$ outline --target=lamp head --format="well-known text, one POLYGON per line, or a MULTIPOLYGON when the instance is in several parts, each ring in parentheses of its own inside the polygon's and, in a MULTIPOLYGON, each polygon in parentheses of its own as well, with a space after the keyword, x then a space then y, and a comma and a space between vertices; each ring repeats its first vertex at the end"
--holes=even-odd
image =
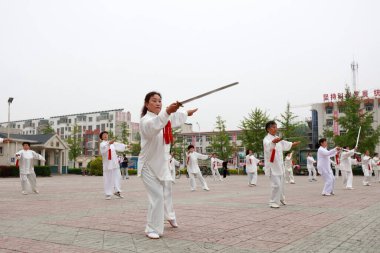
POLYGON ((14 98, 13 97, 9 97, 8 102, 9 104, 12 103, 12 102, 14 98))

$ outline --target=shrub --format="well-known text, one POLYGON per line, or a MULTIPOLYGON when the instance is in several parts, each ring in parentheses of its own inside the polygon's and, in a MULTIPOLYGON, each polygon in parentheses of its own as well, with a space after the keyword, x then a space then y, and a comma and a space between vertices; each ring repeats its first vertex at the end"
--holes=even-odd
POLYGON ((129 169, 128 171, 128 175, 137 175, 137 169, 129 169))
POLYGON ((48 177, 51 176, 51 171, 49 166, 34 166, 34 171, 35 169, 36 176, 48 177))
POLYGON ((82 168, 69 168, 68 170, 68 174, 78 174, 78 175, 82 174, 82 168))
POLYGON ((0 166, 0 177, 17 177, 19 176, 19 172, 18 168, 17 168, 14 166, 0 166))
POLYGON ((91 161, 90 168, 90 174, 93 175, 98 176, 102 176, 103 174, 102 158, 100 156, 95 159, 96 160, 91 161))

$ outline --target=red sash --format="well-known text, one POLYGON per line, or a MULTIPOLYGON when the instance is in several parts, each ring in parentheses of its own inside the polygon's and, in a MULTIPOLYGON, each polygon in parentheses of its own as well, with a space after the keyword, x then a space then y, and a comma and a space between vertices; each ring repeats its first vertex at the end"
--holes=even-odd
POLYGON ((164 126, 163 133, 164 143, 167 144, 173 143, 173 137, 171 125, 171 121, 169 120, 165 127, 164 126))
POLYGON ((272 151, 270 159, 270 162, 273 163, 274 161, 276 150, 277 149, 273 148, 272 151))
POLYGON ((111 160, 112 159, 111 150, 110 148, 108 151, 108 160, 111 160))

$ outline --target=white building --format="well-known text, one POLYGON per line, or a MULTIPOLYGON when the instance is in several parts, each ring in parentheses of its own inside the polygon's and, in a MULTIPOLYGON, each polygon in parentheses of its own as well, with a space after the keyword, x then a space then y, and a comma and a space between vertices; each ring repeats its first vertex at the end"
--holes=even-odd
MULTIPOLYGON (((29 135, 33 135, 41 133, 41 130, 50 124, 51 127, 60 138, 67 141, 68 138, 73 134, 74 126, 79 126, 79 132, 78 137, 83 138, 83 155, 88 156, 93 156, 99 154, 98 146, 99 142, 99 138, 98 136, 101 131, 112 131, 116 137, 121 137, 122 129, 123 124, 124 124, 129 133, 129 142, 134 141, 134 138, 138 129, 138 124, 131 122, 131 113, 122 111, 125 109, 115 109, 113 110, 102 111, 55 116, 54 116, 47 119, 41 118, 13 121, 10 122, 10 128, 20 129, 22 134, 29 135)), ((8 128, 8 122, 1 122, 0 127, 8 128)))
MULTIPOLYGON (((344 98, 344 92, 340 93, 324 94, 323 99, 324 102, 320 103, 312 104, 311 108, 312 114, 312 142, 315 149, 319 138, 323 137, 324 129, 329 128, 333 131, 335 135, 339 135, 345 133, 348 129, 343 129, 338 123, 336 119, 344 115, 344 105, 342 101, 344 98)), ((378 91, 377 89, 372 91, 364 90, 361 92, 356 92, 357 96, 361 97, 361 103, 359 108, 362 108, 366 111, 373 113, 373 127, 376 128, 380 125, 380 112, 379 108, 380 104, 380 88, 378 91)), ((375 148, 378 153, 380 150, 380 145, 375 148)))

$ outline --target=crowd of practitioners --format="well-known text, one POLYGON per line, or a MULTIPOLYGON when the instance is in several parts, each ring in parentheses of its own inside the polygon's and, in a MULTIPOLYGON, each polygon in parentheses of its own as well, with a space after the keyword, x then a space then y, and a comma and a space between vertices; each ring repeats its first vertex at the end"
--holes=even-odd
MULTIPOLYGON (((158 239, 163 235, 165 220, 173 228, 179 227, 173 205, 172 190, 175 182, 176 168, 179 164, 170 148, 173 142, 172 127, 177 127, 185 123, 188 117, 196 113, 198 109, 192 109, 182 112, 177 111, 182 104, 175 102, 162 110, 162 98, 159 92, 149 92, 145 97, 140 119, 141 150, 138 161, 137 174, 141 179, 147 193, 149 203, 145 231, 146 236, 152 239, 158 239)), ((301 142, 290 142, 277 136, 277 125, 275 121, 269 121, 265 126, 267 134, 263 140, 264 160, 260 161, 252 149, 247 149, 245 161, 245 171, 247 175, 249 187, 255 187, 258 183, 258 167, 263 166, 265 175, 269 177, 271 190, 269 201, 269 206, 274 209, 286 204, 284 187, 285 183, 296 184, 293 174, 294 158, 292 148, 296 147, 301 142)), ((369 186, 373 172, 376 182, 380 182, 380 162, 377 152, 371 158, 367 150, 362 156, 357 151, 357 146, 351 149, 347 146, 343 147, 338 147, 328 150, 326 139, 322 138, 319 142, 320 147, 315 158, 309 152, 306 158, 309 182, 317 181, 317 170, 324 182, 322 196, 330 196, 334 195, 335 182, 341 171, 342 181, 346 189, 353 189, 353 180, 352 165, 361 165, 363 173, 363 185, 369 186), (335 176, 332 169, 333 164, 335 168, 335 176)), ((103 165, 103 182, 105 199, 122 198, 121 179, 129 179, 128 170, 128 157, 117 155, 126 151, 127 145, 110 139, 106 130, 99 134, 100 141, 100 149, 103 165)), ((208 155, 196 152, 193 145, 188 145, 185 162, 189 179, 190 191, 197 191, 196 178, 198 179, 204 191, 211 191, 201 172, 198 161, 210 159, 210 168, 214 181, 223 182, 227 172, 227 162, 219 159, 215 153, 208 155), (223 179, 218 170, 221 166, 223 167, 223 179)), ((33 165, 35 160, 45 160, 45 158, 30 149, 31 143, 24 142, 21 150, 15 154, 20 172, 22 194, 28 194, 29 189, 36 194, 39 194, 33 165)), ((0 138, 0 143, 13 141, 0 138)))

